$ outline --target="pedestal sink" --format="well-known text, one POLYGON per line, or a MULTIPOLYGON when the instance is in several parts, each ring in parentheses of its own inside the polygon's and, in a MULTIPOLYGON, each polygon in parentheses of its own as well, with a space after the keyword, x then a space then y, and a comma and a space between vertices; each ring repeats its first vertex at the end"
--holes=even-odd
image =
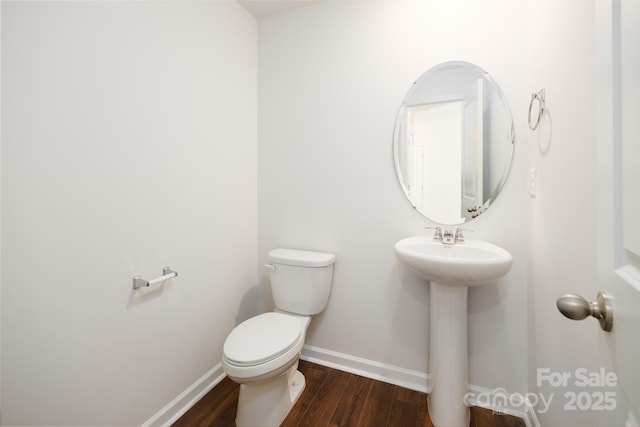
POLYGON ((511 267, 512 257, 509 252, 495 245, 483 241, 473 240, 462 243, 446 244, 426 236, 416 236, 403 239, 396 243, 395 250, 398 257, 422 278, 430 282, 430 326, 428 404, 430 416, 435 427, 469 427, 469 409, 465 403, 465 395, 468 391, 467 300, 468 287, 491 283, 507 274, 511 267))

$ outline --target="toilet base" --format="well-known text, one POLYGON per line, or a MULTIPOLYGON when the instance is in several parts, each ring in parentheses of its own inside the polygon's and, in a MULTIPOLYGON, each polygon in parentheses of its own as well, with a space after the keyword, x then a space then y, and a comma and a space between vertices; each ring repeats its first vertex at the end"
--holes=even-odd
POLYGON ((298 399, 305 387, 305 379, 302 373, 297 370, 298 364, 297 362, 283 374, 265 381, 241 384, 239 393, 236 423, 236 427, 279 427, 286 417, 298 399))

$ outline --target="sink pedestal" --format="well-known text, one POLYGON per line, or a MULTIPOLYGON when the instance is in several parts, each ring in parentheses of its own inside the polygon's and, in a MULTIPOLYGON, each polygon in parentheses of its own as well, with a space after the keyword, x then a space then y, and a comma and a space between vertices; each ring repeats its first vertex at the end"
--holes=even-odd
POLYGON ((468 389, 468 326, 467 299, 469 286, 479 286, 493 282, 507 274, 512 266, 512 257, 509 252, 498 246, 482 241, 469 241, 446 244, 425 236, 416 236, 403 239, 396 243, 394 247, 397 256, 430 284, 430 333, 428 403, 431 419, 436 427, 469 427, 470 413, 464 399, 468 389))
POLYGON ((469 427, 470 413, 464 398, 468 390, 468 346, 467 323, 468 319, 467 306, 468 286, 445 285, 434 281, 430 281, 430 324, 429 367, 429 385, 428 406, 431 419, 435 427, 469 427))

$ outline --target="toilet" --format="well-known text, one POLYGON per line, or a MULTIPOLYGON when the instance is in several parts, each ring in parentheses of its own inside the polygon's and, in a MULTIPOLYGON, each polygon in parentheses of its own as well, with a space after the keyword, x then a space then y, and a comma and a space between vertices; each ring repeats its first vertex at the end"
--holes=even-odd
POLYGON ((270 272, 271 290, 276 310, 250 318, 236 326, 226 339, 223 349, 222 368, 229 378, 240 385, 236 423, 237 427, 279 427, 305 388, 305 377, 297 370, 299 357, 303 347, 307 330, 312 316, 323 311, 327 304, 330 292, 335 254, 293 249, 273 249, 268 254, 268 262, 265 266, 270 272))

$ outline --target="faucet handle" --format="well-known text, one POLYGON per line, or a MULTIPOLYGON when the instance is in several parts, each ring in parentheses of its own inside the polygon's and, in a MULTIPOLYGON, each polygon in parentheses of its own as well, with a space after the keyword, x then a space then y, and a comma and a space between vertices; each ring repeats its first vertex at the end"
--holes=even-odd
POLYGON ((471 229, 457 228, 456 231, 454 241, 457 243, 464 243, 464 237, 462 232, 464 231, 468 231, 472 232, 475 231, 471 229))
POLYGON ((424 228, 427 229, 431 229, 435 230, 433 240, 436 241, 442 241, 442 230, 440 226, 432 227, 428 226, 424 228))

